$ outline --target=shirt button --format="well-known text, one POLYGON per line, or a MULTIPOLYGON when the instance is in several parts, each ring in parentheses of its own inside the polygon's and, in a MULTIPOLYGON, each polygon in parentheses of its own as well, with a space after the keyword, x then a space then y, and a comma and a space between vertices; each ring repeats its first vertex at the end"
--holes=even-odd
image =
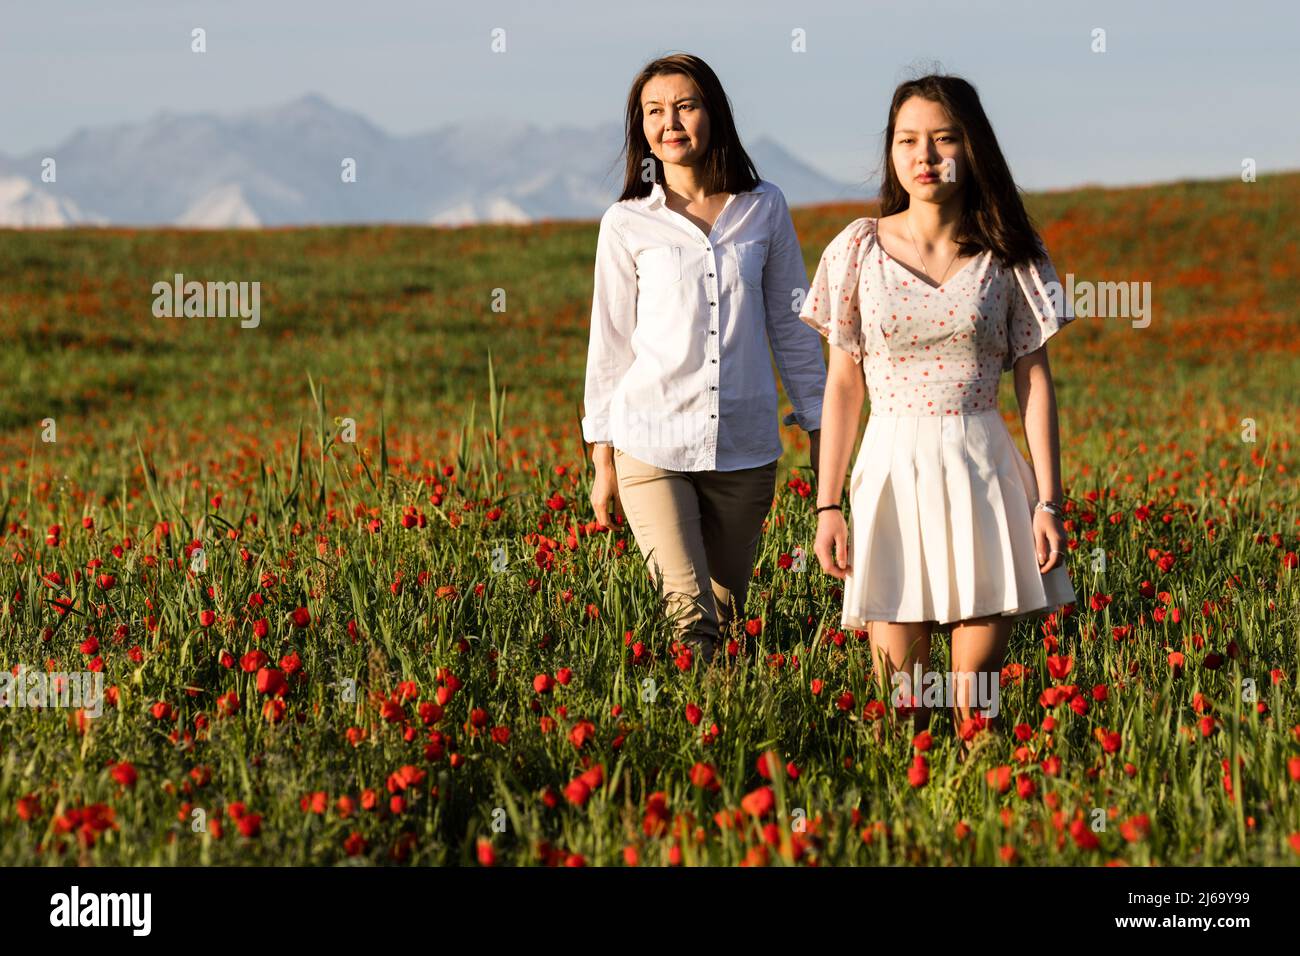
POLYGON ((714 275, 715 274, 711 272, 707 274, 709 277, 713 277, 714 275))
POLYGON ((715 391, 719 390, 717 386, 711 386, 711 390, 715 391))
POLYGON ((716 414, 711 414, 711 419, 715 419, 717 418, 716 414))
POLYGON ((715 358, 710 361, 714 364, 718 364, 717 363, 718 360, 715 358))
POLYGON ((715 330, 711 330, 710 333, 712 335, 716 335, 717 333, 717 331, 715 330))

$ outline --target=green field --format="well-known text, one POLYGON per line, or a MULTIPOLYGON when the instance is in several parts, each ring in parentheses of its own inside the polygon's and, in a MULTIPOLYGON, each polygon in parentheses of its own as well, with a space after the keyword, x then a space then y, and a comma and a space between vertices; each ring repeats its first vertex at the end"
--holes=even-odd
MULTIPOLYGON (((803 573, 782 565, 814 532, 806 443, 793 427, 749 596, 745 625, 724 665, 707 670, 675 653, 629 530, 596 528, 579 425, 596 224, 448 229, 377 227, 194 233, 170 230, 0 231, 0 656, 11 670, 100 673, 110 699, 95 719, 62 707, 0 707, 0 864, 576 864, 1293 865, 1300 861, 1300 605, 1297 383, 1300 379, 1300 173, 1232 181, 1027 196, 1061 278, 1152 283, 1152 324, 1084 317, 1052 339, 1076 607, 1062 617, 1016 631, 1002 680, 1003 733, 980 734, 973 759, 961 765, 953 727, 937 723, 923 753, 908 728, 882 716, 865 634, 838 632, 839 591, 811 557, 803 573), (261 282, 261 320, 154 317, 152 285, 178 273, 187 279, 261 282)), ((794 210, 810 276, 827 241, 869 206, 794 210)), ((1001 406, 1014 435, 1022 434, 1009 382, 1001 406)))

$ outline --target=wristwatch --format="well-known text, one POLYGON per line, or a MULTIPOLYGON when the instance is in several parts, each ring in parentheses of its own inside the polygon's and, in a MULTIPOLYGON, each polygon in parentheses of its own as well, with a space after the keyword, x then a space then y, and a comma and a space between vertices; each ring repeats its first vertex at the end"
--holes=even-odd
POLYGON ((1064 511, 1059 503, 1051 501, 1039 500, 1035 506, 1035 511, 1041 510, 1045 511, 1054 516, 1063 519, 1064 517, 1064 511))

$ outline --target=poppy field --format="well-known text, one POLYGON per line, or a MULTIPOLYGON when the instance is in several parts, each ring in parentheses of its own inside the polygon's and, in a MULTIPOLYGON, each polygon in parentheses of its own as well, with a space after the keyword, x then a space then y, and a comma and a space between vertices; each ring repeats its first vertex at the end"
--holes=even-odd
MULTIPOLYGON (((206 232, 112 229, 0 232, 0 659, 14 679, 0 688, 0 865, 452 865, 491 866, 1295 865, 1300 862, 1300 460, 1300 226, 1300 174, 1126 189, 1085 189, 1026 197, 1059 273, 1084 281, 1151 283, 1151 322, 1085 315, 1051 340, 1075 605, 1016 630, 1000 680, 1000 726, 937 719, 919 734, 882 693, 865 633, 839 629, 840 590, 812 556, 815 494, 804 433, 783 427, 786 448, 744 615, 719 662, 707 668, 674 642, 628 526, 597 526, 588 499, 592 474, 579 430, 596 223, 450 228, 365 227, 206 232), (154 316, 152 286, 177 274, 202 281, 260 282, 261 322, 253 329, 228 316, 154 316), (60 698, 73 681, 103 688, 96 705, 60 698)), ((810 276, 827 241, 871 206, 842 205, 793 210, 810 276)), ((1004 375, 1001 411, 1024 448, 1013 387, 1004 375)), ((932 668, 947 667, 948 644, 936 634, 932 668)))

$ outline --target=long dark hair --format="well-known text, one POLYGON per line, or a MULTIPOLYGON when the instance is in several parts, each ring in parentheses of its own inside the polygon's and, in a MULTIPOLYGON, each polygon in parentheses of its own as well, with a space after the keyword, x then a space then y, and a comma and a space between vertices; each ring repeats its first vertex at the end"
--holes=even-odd
POLYGON ((692 80, 700 91, 709 120, 710 133, 700 178, 708 194, 748 192, 760 181, 755 166, 742 147, 736 130, 730 103, 714 71, 702 59, 690 54, 680 53, 654 59, 641 69, 633 82, 626 104, 625 181, 619 201, 648 196, 653 182, 664 183, 663 163, 651 152, 644 132, 641 96, 644 86, 652 77, 668 74, 683 74, 692 80), (649 181, 642 177, 643 164, 648 157, 654 163, 654 179, 649 181))
POLYGON ((941 104, 961 130, 966 162, 966 181, 962 184, 963 208, 956 235, 961 257, 992 251, 1007 267, 1030 260, 1044 253, 1043 244, 1029 216, 974 86, 956 75, 931 74, 901 83, 895 90, 890 107, 884 145, 884 160, 880 192, 881 216, 886 216, 906 210, 910 198, 900 183, 891 157, 897 112, 909 98, 916 96, 941 104))

